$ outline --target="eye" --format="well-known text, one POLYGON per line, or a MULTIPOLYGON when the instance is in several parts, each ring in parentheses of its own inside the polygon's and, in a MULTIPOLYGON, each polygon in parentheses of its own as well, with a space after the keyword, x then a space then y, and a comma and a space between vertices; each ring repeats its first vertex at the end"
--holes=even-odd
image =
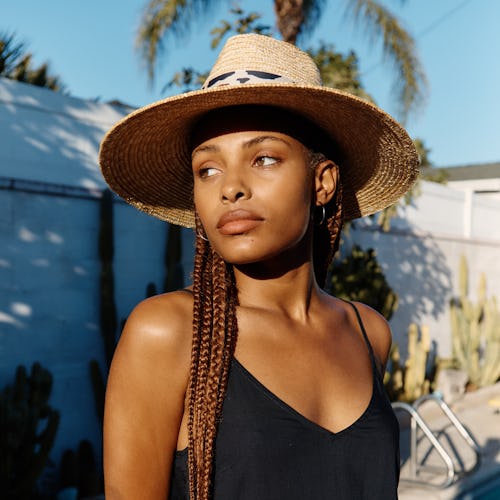
POLYGON ((258 157, 257 157, 255 161, 255 165, 258 166, 264 167, 271 166, 279 162, 277 158, 269 156, 263 155, 258 157))
POLYGON ((206 167, 202 167, 197 170, 197 174, 199 177, 203 179, 211 177, 219 173, 219 169, 218 169, 214 167, 208 166, 206 167))

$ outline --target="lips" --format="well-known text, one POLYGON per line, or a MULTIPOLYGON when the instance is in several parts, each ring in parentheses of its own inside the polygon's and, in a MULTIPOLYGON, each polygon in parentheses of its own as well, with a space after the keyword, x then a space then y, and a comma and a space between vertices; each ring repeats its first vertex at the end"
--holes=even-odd
POLYGON ((250 211, 242 209, 227 212, 221 216, 217 224, 217 228, 222 235, 233 235, 245 233, 258 226, 263 220, 260 216, 250 211))

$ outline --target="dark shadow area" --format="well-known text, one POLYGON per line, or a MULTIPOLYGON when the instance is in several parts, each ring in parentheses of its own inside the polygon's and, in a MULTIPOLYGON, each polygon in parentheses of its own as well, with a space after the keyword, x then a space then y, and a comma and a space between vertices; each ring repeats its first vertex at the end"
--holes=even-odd
MULTIPOLYGON (((104 352, 99 323, 99 284, 100 264, 98 250, 99 204, 97 199, 55 195, 54 193, 28 192, 14 188, 0 189, 0 388, 12 382, 17 365, 24 365, 28 370, 36 360, 54 376, 49 403, 61 416, 53 449, 49 456, 54 463, 48 474, 56 474, 63 453, 69 449, 76 450, 83 438, 92 442, 99 468, 101 463, 101 427, 98 417, 89 370, 89 360, 96 359, 104 367, 104 352)), ((155 280, 159 290, 164 273, 165 225, 121 203, 117 203, 116 240, 117 263, 115 268, 120 317, 129 313, 132 305, 145 298, 145 290, 148 283, 155 280)))
POLYGON ((447 311, 449 298, 452 290, 452 272, 447 263, 445 255, 433 238, 429 237, 424 238, 416 236, 409 230, 401 230, 393 229, 389 232, 382 232, 374 227, 357 224, 356 229, 351 230, 346 242, 348 246, 352 240, 365 248, 375 248, 377 255, 377 259, 382 266, 388 282, 399 297, 399 306, 391 321, 393 333, 401 348, 404 356, 406 348, 406 333, 410 323, 425 324, 425 318, 431 317, 437 319, 447 311))
MULTIPOLYGON (((447 465, 431 442, 420 428, 417 434, 417 450, 416 459, 418 474, 413 477, 410 448, 411 436, 409 414, 403 410, 397 412, 401 433, 400 447, 401 455, 401 490, 412 497, 427 493, 445 491, 443 498, 454 498, 466 500, 492 500, 497 498, 500 491, 500 465, 498 458, 500 451, 500 439, 496 428, 498 415, 491 411, 480 402, 478 393, 470 397, 468 403, 455 415, 479 446, 479 457, 471 444, 467 442, 450 420, 436 412, 438 408, 427 407, 421 416, 453 463, 454 475, 452 484, 443 489, 447 476, 447 465)), ((486 389, 487 393, 491 394, 491 389, 486 389)))
POLYGON ((491 463, 492 457, 498 456, 500 452, 500 438, 489 438, 482 447, 482 452, 485 463, 477 480, 472 485, 470 481, 465 480, 458 485, 456 500, 491 500, 500 498, 500 463, 491 463))
MULTIPOLYGON (((106 130, 133 109, 123 106, 114 106, 73 98, 31 85, 0 79, 0 274, 0 389, 12 383, 18 364, 29 368, 37 360, 53 377, 50 404, 61 416, 50 457, 52 464, 47 471, 47 481, 56 480, 62 456, 69 450, 76 452, 83 440, 89 440, 95 452, 98 467, 101 467, 101 428, 96 401, 94 380, 90 375, 90 361, 95 360, 105 371, 104 351, 100 322, 100 277, 102 265, 98 249, 100 217, 99 204, 105 184, 100 172, 97 159, 99 146, 106 130)), ((115 295, 119 321, 128 315, 135 304, 145 298, 147 285, 153 283, 160 292, 165 273, 166 224, 151 218, 115 199, 114 261, 115 295)), ((188 285, 192 248, 186 247, 183 261, 188 285)), ((182 233, 183 243, 193 245, 192 230, 182 233)))

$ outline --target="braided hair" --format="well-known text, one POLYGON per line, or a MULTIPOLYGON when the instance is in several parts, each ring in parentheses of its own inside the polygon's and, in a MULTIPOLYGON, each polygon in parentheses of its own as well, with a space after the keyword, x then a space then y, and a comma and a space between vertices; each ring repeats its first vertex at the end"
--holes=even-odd
MULTIPOLYGON (((211 494, 215 440, 228 380, 229 371, 236 344, 237 330, 236 308, 238 304, 238 295, 232 266, 224 261, 212 248, 208 241, 204 238, 204 230, 198 216, 196 222, 196 246, 193 276, 193 292, 194 296, 193 317, 193 334, 190 373, 188 388, 188 453, 189 491, 191 500, 210 500, 211 494)), ((339 246, 342 223, 342 188, 339 181, 334 198, 325 207, 326 214, 324 223, 314 227, 313 246, 314 271, 318 284, 324 285, 328 267, 339 246)), ((309 166, 314 169, 326 156, 307 150, 309 166)))

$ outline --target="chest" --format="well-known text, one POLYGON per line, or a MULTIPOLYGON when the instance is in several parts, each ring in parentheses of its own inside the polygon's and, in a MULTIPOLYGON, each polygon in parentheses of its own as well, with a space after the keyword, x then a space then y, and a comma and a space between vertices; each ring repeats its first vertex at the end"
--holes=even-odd
POLYGON ((374 380, 374 366, 369 347, 363 337, 356 331, 340 332, 328 331, 324 333, 300 332, 285 335, 260 333, 262 330, 247 330, 243 329, 240 333, 235 355, 238 361, 268 390, 300 414, 321 426, 335 432, 347 427, 360 416, 367 407, 372 396, 374 380))
POLYGON ((283 498, 286 491, 286 498, 331 498, 331 493, 334 488, 340 498, 369 498, 373 492, 370 488, 383 477, 388 482, 377 489, 385 494, 379 498, 392 498, 397 482, 399 440, 398 425, 390 405, 376 387, 365 411, 347 427, 338 432, 333 432, 310 420, 290 406, 269 390, 236 360, 232 367, 228 389, 216 443, 215 488, 220 491, 227 489, 233 493, 244 483, 241 492, 250 491, 255 496, 255 487, 263 487, 256 498, 283 498), (359 493, 352 497, 354 491, 359 493))

